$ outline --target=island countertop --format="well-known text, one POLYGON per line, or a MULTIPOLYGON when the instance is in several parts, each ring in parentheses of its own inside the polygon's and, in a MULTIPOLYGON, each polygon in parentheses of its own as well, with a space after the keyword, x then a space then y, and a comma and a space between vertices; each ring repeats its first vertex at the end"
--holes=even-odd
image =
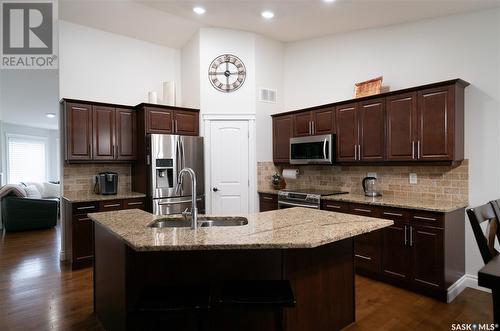
POLYGON ((163 218, 167 216, 156 216, 137 209, 88 214, 90 218, 107 229, 136 251, 164 251, 250 249, 281 249, 312 248, 324 245, 390 226, 394 223, 389 220, 303 208, 289 208, 280 210, 244 215, 239 215, 248 218, 248 224, 243 226, 199 228, 195 231, 188 228, 151 228, 147 225, 159 218, 163 218))

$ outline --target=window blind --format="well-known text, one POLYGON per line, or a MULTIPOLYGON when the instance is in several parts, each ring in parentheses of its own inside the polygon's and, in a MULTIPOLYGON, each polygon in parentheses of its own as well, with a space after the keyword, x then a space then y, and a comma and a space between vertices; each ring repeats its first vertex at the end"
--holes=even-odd
POLYGON ((26 137, 8 137, 8 170, 7 179, 9 184, 16 184, 20 182, 43 182, 47 180, 46 157, 46 142, 42 139, 26 137))

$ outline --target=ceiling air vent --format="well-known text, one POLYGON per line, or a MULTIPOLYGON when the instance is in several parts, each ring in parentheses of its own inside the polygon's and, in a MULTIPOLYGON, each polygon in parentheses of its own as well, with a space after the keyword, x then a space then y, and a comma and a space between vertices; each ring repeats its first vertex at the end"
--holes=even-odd
POLYGON ((264 88, 260 88, 259 91, 259 101, 262 102, 273 103, 277 103, 277 91, 272 89, 264 88))

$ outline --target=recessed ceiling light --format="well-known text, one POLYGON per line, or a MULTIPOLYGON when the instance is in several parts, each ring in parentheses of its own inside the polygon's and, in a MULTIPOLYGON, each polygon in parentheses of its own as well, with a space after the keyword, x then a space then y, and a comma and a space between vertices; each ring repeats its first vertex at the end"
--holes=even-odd
POLYGON ((193 8, 193 12, 194 12, 199 15, 201 15, 205 13, 206 12, 205 8, 198 6, 197 6, 193 8))
POLYGON ((271 11, 268 10, 261 12, 261 16, 266 19, 272 19, 274 17, 274 13, 271 11))
POLYGON ((46 117, 51 118, 55 118, 56 116, 56 114, 54 113, 46 113, 46 117))

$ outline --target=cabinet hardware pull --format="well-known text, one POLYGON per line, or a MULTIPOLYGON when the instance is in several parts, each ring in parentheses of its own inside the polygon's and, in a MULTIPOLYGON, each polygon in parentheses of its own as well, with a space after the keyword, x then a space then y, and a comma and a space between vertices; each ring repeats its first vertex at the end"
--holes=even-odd
POLYGON ((118 204, 110 204, 102 206, 105 208, 115 207, 119 207, 120 206, 119 202, 118 204))
POLYGON ((404 243, 406 247, 408 245, 407 234, 407 227, 405 224, 404 229, 404 243))
POLYGON ((87 217, 85 218, 79 218, 78 221, 88 221, 92 219, 87 217))
POLYGON ((79 110, 88 110, 88 108, 76 107, 72 107, 72 109, 79 110))
POLYGON ((428 217, 419 216, 415 216, 412 218, 422 220, 433 221, 437 221, 437 219, 428 217))
POLYGON ((410 224, 409 230, 410 234, 410 247, 413 247, 413 228, 410 224))
POLYGON ((412 159, 415 159, 415 143, 416 142, 412 141, 412 159))
POLYGON ((326 205, 327 208, 341 209, 341 206, 335 205, 326 205))
POLYGON ((359 157, 358 155, 358 160, 361 160, 361 146, 362 145, 358 144, 358 153, 359 157))
POLYGON ((144 203, 142 202, 129 202, 128 205, 130 206, 137 205, 141 205, 144 203))
POLYGON ((364 212, 367 213, 371 213, 371 210, 356 208, 355 207, 354 211, 364 212))
POLYGON ((389 274, 404 278, 406 277, 405 275, 394 272, 387 270, 384 269, 385 274, 386 273, 390 273, 389 274))
POLYGON ((179 121, 175 120, 175 130, 176 134, 178 130, 178 122, 179 121))
POLYGON ((312 134, 315 134, 316 129, 315 126, 315 122, 314 121, 310 122, 312 123, 312 134))
POLYGON ((355 143, 354 148, 354 160, 357 160, 357 146, 355 143))
POLYGON ((388 212, 383 212, 384 215, 393 216, 402 217, 403 215, 403 214, 388 212))
POLYGON ((77 207, 77 210, 84 210, 95 209, 95 206, 87 206, 83 207, 77 207))
POLYGON ((417 159, 420 159, 421 158, 420 151, 420 140, 418 140, 417 143, 417 159))
POLYGON ((262 198, 266 200, 273 200, 273 198, 269 197, 267 197, 263 196, 262 198))
POLYGON ((372 258, 370 257, 362 256, 364 255, 355 254, 355 258, 356 257, 366 260, 372 260, 372 258))

